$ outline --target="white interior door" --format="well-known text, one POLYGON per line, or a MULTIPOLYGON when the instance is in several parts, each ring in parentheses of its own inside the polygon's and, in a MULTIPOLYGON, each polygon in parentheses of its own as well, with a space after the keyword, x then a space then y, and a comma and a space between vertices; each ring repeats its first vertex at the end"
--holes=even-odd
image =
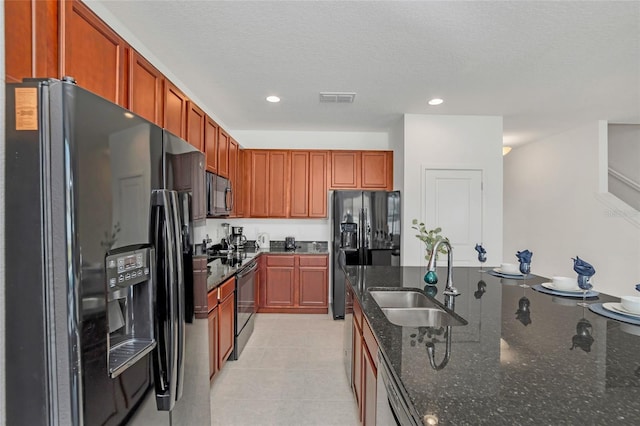
POLYGON ((448 238, 453 247, 453 256, 454 264, 459 266, 478 264, 474 245, 482 242, 482 229, 483 217, 482 202, 483 198, 482 189, 482 170, 454 169, 425 169, 425 202, 423 210, 423 215, 427 229, 442 227, 441 235, 448 238))

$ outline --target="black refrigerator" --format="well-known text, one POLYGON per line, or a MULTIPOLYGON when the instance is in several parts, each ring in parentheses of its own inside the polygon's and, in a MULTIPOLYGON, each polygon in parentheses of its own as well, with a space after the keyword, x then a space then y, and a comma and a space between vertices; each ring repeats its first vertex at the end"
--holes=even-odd
POLYGON ((345 277, 342 267, 346 265, 383 265, 400 266, 401 209, 401 199, 399 191, 334 191, 332 198, 332 249, 333 253, 332 302, 332 310, 334 319, 343 319, 345 314, 345 277))
POLYGON ((207 321, 193 318, 192 274, 190 264, 194 190, 204 189, 204 156, 187 143, 142 118, 77 86, 70 80, 32 80, 6 86, 6 173, 5 177, 6 315, 6 424, 25 425, 181 425, 210 424, 207 321), (199 176, 201 171, 184 168, 201 168, 202 183, 191 188, 184 184, 184 176, 199 176))

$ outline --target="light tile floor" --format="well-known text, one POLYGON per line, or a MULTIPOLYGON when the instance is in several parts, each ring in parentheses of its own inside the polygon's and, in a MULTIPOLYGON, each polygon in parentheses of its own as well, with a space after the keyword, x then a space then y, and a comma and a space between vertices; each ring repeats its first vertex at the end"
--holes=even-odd
POLYGON ((257 314, 254 332, 238 361, 228 361, 213 383, 211 389, 212 425, 260 425, 297 426, 301 425, 342 426, 358 425, 356 405, 346 377, 343 361, 343 321, 335 321, 328 315, 292 314, 257 314))

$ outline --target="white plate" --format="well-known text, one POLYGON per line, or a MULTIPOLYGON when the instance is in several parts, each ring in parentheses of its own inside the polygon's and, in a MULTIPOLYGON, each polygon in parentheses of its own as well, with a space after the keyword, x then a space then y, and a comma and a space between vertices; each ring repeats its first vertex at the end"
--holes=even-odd
POLYGON ((511 273, 503 272, 500 267, 498 267, 493 269, 494 272, 504 275, 518 277, 522 277, 523 275, 524 274, 518 273, 511 273))
POLYGON ((612 302, 602 303, 603 308, 612 312, 621 314, 636 318, 640 318, 640 314, 633 313, 623 308, 621 304, 620 303, 612 302))
POLYGON ((550 290, 567 293, 583 294, 581 293, 584 291, 577 286, 573 289, 566 290, 562 289, 559 289, 554 286, 552 282, 545 282, 547 283, 542 283, 541 286, 550 290))

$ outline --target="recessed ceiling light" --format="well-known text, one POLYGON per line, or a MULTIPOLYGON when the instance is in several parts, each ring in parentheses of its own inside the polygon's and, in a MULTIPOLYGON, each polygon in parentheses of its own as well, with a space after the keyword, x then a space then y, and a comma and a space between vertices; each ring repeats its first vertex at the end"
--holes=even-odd
POLYGON ((428 104, 433 106, 442 104, 444 102, 443 99, 438 98, 434 98, 430 100, 429 99, 428 104))
POLYGON ((274 103, 280 102, 280 98, 277 96, 271 95, 273 96, 269 96, 265 99, 269 102, 274 103))

